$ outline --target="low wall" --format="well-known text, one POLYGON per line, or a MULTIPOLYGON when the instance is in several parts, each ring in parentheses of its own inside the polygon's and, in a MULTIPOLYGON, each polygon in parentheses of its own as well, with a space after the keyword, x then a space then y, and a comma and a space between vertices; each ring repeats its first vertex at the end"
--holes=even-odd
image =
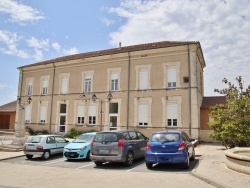
POLYGON ((250 148, 243 148, 235 147, 237 148, 229 149, 224 151, 225 154, 227 159, 226 163, 227 167, 238 172, 239 172, 250 175, 250 148))

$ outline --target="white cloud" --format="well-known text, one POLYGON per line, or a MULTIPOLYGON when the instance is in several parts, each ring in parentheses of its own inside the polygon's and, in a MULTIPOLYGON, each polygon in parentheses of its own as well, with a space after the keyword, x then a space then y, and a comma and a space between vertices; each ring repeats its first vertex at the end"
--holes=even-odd
POLYGON ((68 49, 70 50, 65 50, 64 48, 63 53, 66 55, 70 55, 77 54, 78 53, 78 49, 74 47, 72 48, 68 49))
POLYGON ((61 49, 61 45, 60 47, 59 43, 55 42, 53 43, 52 44, 52 48, 54 49, 59 53, 61 49))
POLYGON ((250 76, 249 72, 250 68, 250 58, 249 54, 250 48, 250 39, 249 35, 250 31, 250 0, 242 0, 240 3, 236 0, 225 1, 212 0, 208 1, 198 0, 173 1, 169 0, 164 1, 160 0, 150 0, 146 1, 140 0, 123 0, 119 7, 111 8, 110 12, 114 13, 124 20, 116 32, 110 33, 110 42, 115 48, 121 41, 123 46, 158 41, 200 41, 207 66, 204 70, 205 95, 213 95, 218 94, 213 92, 214 88, 222 88, 227 87, 220 81, 225 77, 232 81, 238 76, 243 76, 243 80, 250 81, 250 76))
POLYGON ((23 24, 27 24, 25 23, 37 21, 44 18, 41 14, 41 12, 29 6, 27 6, 25 5, 12 0, 1 0, 0 3, 0 12, 2 12, 9 15, 10 16, 9 21, 16 23, 23 24))
POLYGON ((8 31, 0 30, 0 44, 2 43, 0 50, 0 52, 4 53, 5 54, 14 55, 23 58, 27 58, 30 56, 23 50, 17 49, 19 41, 23 38, 22 36, 18 36, 16 33, 12 33, 8 31))
POLYGON ((0 84, 0 89, 4 89, 10 87, 8 85, 4 84, 0 84))
POLYGON ((29 47, 34 47, 32 48, 39 49, 48 50, 49 44, 49 39, 44 39, 46 40, 42 39, 40 40, 33 37, 27 40, 26 41, 26 42, 29 47))
POLYGON ((108 19, 106 18, 102 18, 101 21, 107 26, 109 26, 115 23, 115 20, 108 19))

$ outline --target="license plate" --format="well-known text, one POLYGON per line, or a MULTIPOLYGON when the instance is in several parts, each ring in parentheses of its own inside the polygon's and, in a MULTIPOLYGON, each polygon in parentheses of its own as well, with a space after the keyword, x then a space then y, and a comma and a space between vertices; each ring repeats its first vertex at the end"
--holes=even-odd
POLYGON ((101 149, 99 151, 100 154, 108 154, 109 152, 109 150, 101 149))

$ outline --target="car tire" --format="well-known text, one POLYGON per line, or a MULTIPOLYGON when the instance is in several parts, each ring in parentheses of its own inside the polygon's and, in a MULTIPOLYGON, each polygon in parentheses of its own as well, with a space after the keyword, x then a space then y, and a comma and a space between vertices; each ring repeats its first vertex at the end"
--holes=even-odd
POLYGON ((98 166, 102 166, 102 162, 98 161, 94 161, 95 165, 98 166))
POLYGON ((27 160, 28 159, 30 159, 34 156, 32 155, 26 155, 27 160))
POLYGON ((153 163, 150 163, 146 162, 146 167, 149 169, 151 169, 153 165, 153 163))
POLYGON ((90 156, 90 151, 88 151, 86 158, 86 160, 91 161, 90 156))
POLYGON ((134 157, 132 152, 128 152, 125 163, 124 162, 125 166, 129 167, 133 165, 134 157))
POLYGON ((187 159, 183 166, 184 169, 189 169, 190 163, 189 158, 189 154, 187 154, 187 159))
POLYGON ((190 159, 190 161, 194 161, 195 159, 195 151, 193 147, 192 155, 190 159))
POLYGON ((50 151, 46 150, 48 151, 44 151, 42 158, 46 160, 50 158, 50 151))

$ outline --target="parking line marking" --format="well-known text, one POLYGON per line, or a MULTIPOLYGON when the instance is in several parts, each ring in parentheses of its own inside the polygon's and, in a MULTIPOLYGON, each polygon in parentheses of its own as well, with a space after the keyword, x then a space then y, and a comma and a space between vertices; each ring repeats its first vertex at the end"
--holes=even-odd
POLYGON ((77 168, 75 169, 79 169, 93 165, 95 164, 93 163, 91 163, 91 164, 83 166, 77 168))
POLYGON ((55 161, 42 164, 39 166, 43 166, 55 163, 65 161, 65 159, 60 159, 55 161))
POLYGON ((143 166, 141 165, 145 165, 145 163, 142 164, 128 170, 125 171, 128 172, 129 172, 133 170, 138 167, 143 166))

